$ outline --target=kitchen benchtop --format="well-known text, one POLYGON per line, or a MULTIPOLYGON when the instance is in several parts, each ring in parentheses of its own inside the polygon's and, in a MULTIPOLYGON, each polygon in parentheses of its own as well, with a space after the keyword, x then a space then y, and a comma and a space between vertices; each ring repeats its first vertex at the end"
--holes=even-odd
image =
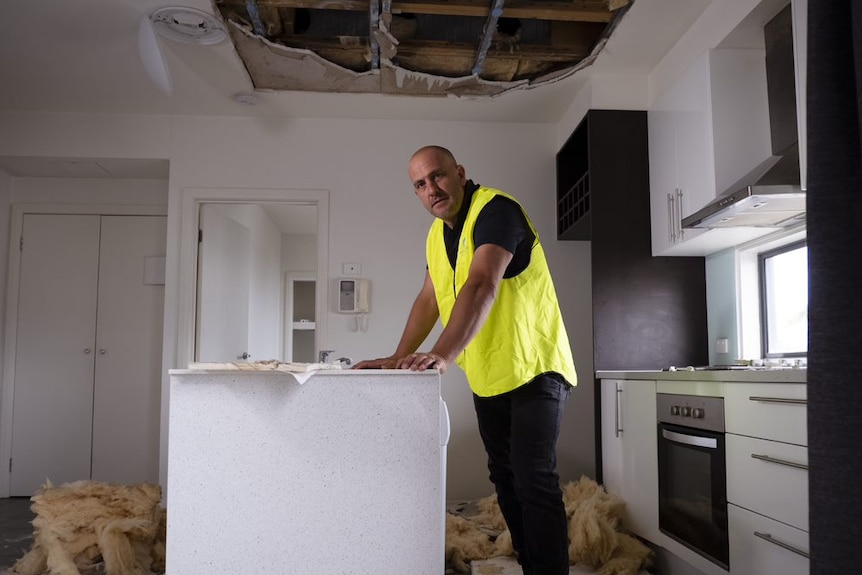
POLYGON ((596 379, 647 380, 655 381, 726 382, 771 383, 806 383, 806 369, 798 368, 779 368, 781 369, 725 370, 698 370, 690 371, 683 369, 675 371, 643 370, 622 370, 618 371, 602 370, 596 372, 596 379))

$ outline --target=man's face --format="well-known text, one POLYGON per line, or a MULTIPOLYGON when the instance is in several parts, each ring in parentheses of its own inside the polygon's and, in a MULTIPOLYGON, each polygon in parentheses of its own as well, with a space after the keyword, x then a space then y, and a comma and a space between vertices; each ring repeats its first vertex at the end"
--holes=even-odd
POLYGON ((425 150, 415 155, 411 160, 408 167, 408 174, 415 192, 427 210, 434 216, 444 221, 451 229, 454 225, 464 197, 464 187, 466 183, 465 171, 462 165, 458 165, 449 157, 435 150, 425 150))

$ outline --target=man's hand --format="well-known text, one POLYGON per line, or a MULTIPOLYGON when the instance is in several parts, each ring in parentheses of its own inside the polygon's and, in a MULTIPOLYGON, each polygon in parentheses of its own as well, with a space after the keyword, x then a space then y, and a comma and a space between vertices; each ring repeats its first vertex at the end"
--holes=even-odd
POLYGON ((394 357, 387 357, 381 358, 361 361, 353 365, 351 369, 395 369, 398 359, 394 357))
POLYGON ((406 356, 398 360, 396 367, 399 369, 408 369, 414 371, 423 371, 427 369, 438 369, 442 374, 448 366, 447 360, 439 354, 432 351, 427 353, 417 352, 406 356))

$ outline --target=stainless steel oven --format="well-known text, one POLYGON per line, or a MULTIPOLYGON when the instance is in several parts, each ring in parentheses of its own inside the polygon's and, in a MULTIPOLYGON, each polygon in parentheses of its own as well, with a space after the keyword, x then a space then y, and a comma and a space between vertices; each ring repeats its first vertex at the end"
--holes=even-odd
POLYGON ((659 393, 657 397, 658 442, 659 527, 663 533, 722 567, 728 570, 729 558, 728 520, 727 512, 725 430, 723 398, 659 393))

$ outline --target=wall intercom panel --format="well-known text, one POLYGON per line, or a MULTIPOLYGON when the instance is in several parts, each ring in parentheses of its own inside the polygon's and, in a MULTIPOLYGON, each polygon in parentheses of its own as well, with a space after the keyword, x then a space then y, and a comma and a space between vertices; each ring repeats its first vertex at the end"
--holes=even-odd
POLYGON ((370 283, 368 279, 347 278, 338 280, 337 311, 341 313, 366 313, 369 311, 370 295, 370 283))

